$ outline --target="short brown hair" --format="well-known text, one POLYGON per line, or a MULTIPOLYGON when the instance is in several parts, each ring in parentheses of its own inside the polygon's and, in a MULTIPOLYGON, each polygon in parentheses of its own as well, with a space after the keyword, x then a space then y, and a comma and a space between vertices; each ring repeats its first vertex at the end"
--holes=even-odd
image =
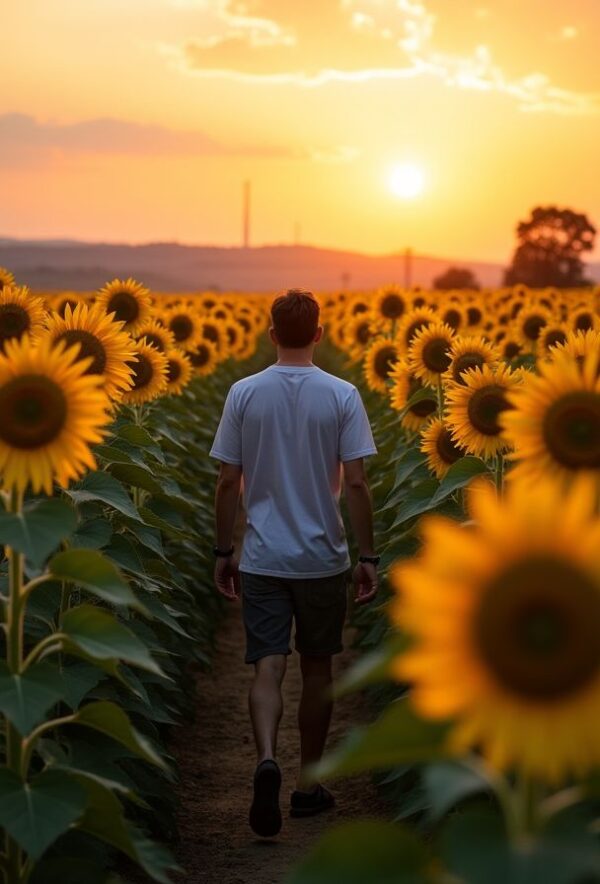
POLYGON ((320 307, 312 293, 298 289, 291 289, 276 299, 271 308, 271 320, 277 339, 281 346, 289 348, 302 348, 307 346, 314 340, 319 324, 320 307))

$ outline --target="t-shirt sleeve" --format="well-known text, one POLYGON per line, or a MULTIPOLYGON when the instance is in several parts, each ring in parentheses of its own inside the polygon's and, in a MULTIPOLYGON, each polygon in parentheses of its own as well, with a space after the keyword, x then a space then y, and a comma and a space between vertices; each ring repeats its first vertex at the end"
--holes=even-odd
POLYGON ((358 390, 354 387, 346 402, 340 430, 339 449, 340 461, 344 462, 376 454, 377 452, 367 414, 358 390))
POLYGON ((241 422, 236 410, 234 391, 232 387, 229 392, 225 402, 221 419, 210 452, 210 456, 223 462, 236 465, 242 465, 242 445, 241 422))

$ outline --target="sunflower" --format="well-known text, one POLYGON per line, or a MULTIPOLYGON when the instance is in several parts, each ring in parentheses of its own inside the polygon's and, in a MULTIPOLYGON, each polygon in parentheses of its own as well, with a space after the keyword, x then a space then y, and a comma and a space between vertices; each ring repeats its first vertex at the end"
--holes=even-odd
POLYGON ((440 380, 442 375, 448 368, 451 362, 450 350, 454 333, 451 327, 442 322, 436 322, 417 331, 408 350, 408 363, 413 374, 420 379, 429 384, 436 386, 440 380))
POLYGON ((477 303, 470 303, 467 307, 466 311, 467 325, 470 329, 472 331, 478 327, 482 323, 484 316, 482 309, 477 303))
POLYGON ((0 266, 0 293, 4 288, 13 287, 14 285, 14 276, 9 270, 5 268, 0 266))
POLYGON ((459 384, 464 384, 463 374, 467 369, 480 368, 486 365, 493 366, 499 362, 499 354, 496 348, 492 345, 482 336, 455 337, 450 350, 451 362, 445 376, 445 380, 459 384))
POLYGON ((73 311, 79 303, 85 303, 85 298, 78 293, 69 291, 67 292, 63 292, 50 300, 50 307, 63 318, 68 305, 73 311))
POLYGON ((140 405, 152 401, 166 392, 168 379, 168 358, 154 347, 148 344, 143 339, 133 342, 134 356, 132 386, 123 396, 123 403, 130 405, 140 405))
POLYGON ((590 330, 597 330, 600 326, 600 320, 591 307, 581 306, 570 314, 569 319, 569 324, 574 331, 579 331, 584 332, 590 330))
POLYGON ((554 784, 600 767, 600 521, 594 511, 594 495, 589 483, 577 483, 566 496, 546 477, 535 488, 515 483, 503 499, 498 499, 491 484, 481 479, 469 493, 474 528, 467 529, 442 516, 426 517, 421 524, 424 543, 422 555, 393 569, 390 577, 398 595, 390 610, 392 620, 415 639, 411 649, 392 663, 393 675, 413 683, 411 701, 420 715, 431 720, 454 720, 448 747, 460 753, 476 747, 495 768, 519 771, 554 784))
POLYGON ((116 279, 104 286, 98 294, 96 301, 108 314, 114 314, 116 320, 124 323, 125 330, 134 335, 140 327, 150 318, 151 310, 151 298, 148 290, 130 277, 125 281, 116 279))
POLYGON ((394 364, 398 358, 398 350, 393 340, 385 337, 376 339, 369 347, 365 354, 363 368, 367 384, 370 390, 382 393, 387 393, 387 382, 394 364))
POLYGON ((397 329, 396 336, 397 341, 402 353, 406 352, 410 346, 416 333, 420 330, 438 321, 436 314, 430 307, 422 306, 423 307, 414 308, 405 314, 397 329))
POLYGON ((449 429, 441 419, 433 418, 422 432, 421 451, 427 455, 428 468, 441 480, 453 464, 465 456, 466 451, 459 446, 453 441, 449 429))
POLYGON ((154 318, 139 327, 135 337, 139 339, 145 338, 147 343, 163 353, 173 349, 176 345, 174 335, 171 330, 158 322, 154 318))
POLYGON ((173 334, 175 341, 175 345, 183 349, 187 349, 192 348, 201 337, 201 330, 199 320, 194 312, 183 305, 182 307, 173 307, 169 309, 165 316, 166 324, 167 329, 173 334))
POLYGON ((215 346, 210 340, 203 340, 193 350, 185 352, 189 359, 194 372, 197 375, 203 376, 210 375, 214 370, 218 362, 218 354, 215 346))
POLYGON ((371 308, 373 316, 378 320, 384 323, 386 328, 390 328, 394 323, 398 322, 411 307, 411 301, 409 296, 400 288, 396 286, 390 286, 380 289, 375 295, 371 308))
POLYGON ((519 461, 508 474, 512 480, 522 479, 534 484, 549 475, 565 483, 580 475, 586 475, 600 487, 600 376, 599 369, 600 351, 591 351, 581 364, 567 353, 556 352, 551 361, 539 364, 539 375, 529 374, 522 388, 512 392, 509 398, 513 408, 501 418, 505 438, 515 448, 514 459, 519 461))
POLYGON ((522 381, 522 374, 511 370, 507 365, 501 365, 495 371, 485 364, 482 368, 470 369, 462 375, 462 384, 452 384, 446 391, 446 423, 456 444, 462 446, 467 453, 487 459, 498 454, 503 454, 508 448, 507 439, 502 435, 501 414, 512 407, 508 396, 509 392, 522 381))
POLYGON ((460 331, 467 326, 467 318, 464 310, 458 302, 454 301, 447 301, 439 307, 439 317, 440 321, 450 327, 455 333, 460 331))
POLYGON ((120 399, 123 392, 132 386, 133 369, 129 362, 135 355, 132 338, 123 330, 123 324, 115 321, 101 307, 94 305, 89 307, 81 302, 73 310, 67 305, 63 319, 55 312, 48 317, 46 329, 39 337, 44 340, 46 336, 53 345, 64 343, 67 347, 77 347, 76 360, 87 360, 86 374, 101 376, 106 394, 112 399, 120 399))
POLYGON ((193 371, 190 359, 180 349, 174 348, 166 352, 167 364, 167 393, 174 395, 179 395, 188 384, 192 376, 193 371))
POLYGON ((244 331, 235 319, 229 318, 224 321, 224 325, 225 337, 229 351, 236 359, 240 359, 240 353, 245 349, 246 341, 244 331))
POLYGON ((95 469, 95 460, 89 446, 103 439, 102 429, 108 422, 109 399, 100 387, 101 381, 97 376, 87 374, 87 363, 79 360, 74 349, 67 350, 65 345, 53 346, 49 340, 41 341, 36 347, 28 337, 8 341, 0 358, 0 472, 4 487, 24 492, 30 485, 34 493, 43 492, 51 496, 54 480, 65 488, 70 480, 79 478, 87 469, 95 469))
POLYGON ((515 328, 516 332, 524 346, 531 352, 535 351, 538 340, 544 327, 553 321, 552 313, 544 306, 539 305, 526 307, 521 310, 515 322, 515 328))
MULTIPOLYGON (((390 374, 391 386, 389 391, 391 407, 398 411, 404 411, 411 398, 421 391, 428 388, 421 381, 412 374, 406 360, 399 359, 394 366, 390 374)), ((420 398, 406 411, 401 420, 402 427, 410 432, 418 432, 426 425, 438 408, 436 393, 431 389, 431 397, 420 398)))
POLYGON ((42 299, 30 295, 29 291, 26 287, 6 286, 0 290, 0 352, 4 351, 8 341, 12 339, 19 339, 25 335, 35 335, 42 329, 47 315, 42 299))
POLYGON ((589 330, 585 332, 568 332, 566 339, 563 343, 558 343, 551 353, 553 357, 562 354, 568 355, 577 361, 579 365, 583 365, 588 355, 600 352, 600 331, 589 330))
POLYGON ((229 350, 225 323, 221 320, 219 320, 208 317, 201 320, 199 324, 200 332, 200 341, 209 341, 215 346, 219 360, 225 359, 229 354, 229 350))
POLYGON ((519 357, 522 351, 522 345, 514 336, 506 335, 498 344, 499 351, 501 356, 504 360, 509 362, 519 357))
POLYGON ((546 355, 552 352, 553 348, 566 342, 568 333, 568 328, 562 323, 552 322, 543 328, 538 340, 540 353, 546 355))

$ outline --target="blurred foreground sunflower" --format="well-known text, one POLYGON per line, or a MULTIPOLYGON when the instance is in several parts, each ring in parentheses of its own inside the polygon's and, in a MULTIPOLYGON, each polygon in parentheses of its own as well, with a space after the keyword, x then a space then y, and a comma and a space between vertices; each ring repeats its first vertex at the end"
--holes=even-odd
POLYGON ((147 403, 161 396, 167 389, 168 365, 166 356, 154 347, 148 344, 142 339, 133 343, 135 361, 132 361, 133 375, 131 388, 124 393, 122 402, 129 405, 139 405, 147 403))
POLYGON ((116 279, 105 285, 98 294, 96 301, 107 314, 113 314, 116 321, 123 322, 125 330, 134 335, 140 326, 150 318, 151 310, 151 299, 148 289, 130 277, 125 281, 116 279))
POLYGON ((42 329, 46 318, 46 310, 42 300, 31 295, 26 287, 6 286, 0 290, 0 352, 5 350, 6 343, 10 340, 19 340, 25 335, 34 335, 42 329))
POLYGON ((100 387, 101 380, 98 376, 87 374, 87 362, 78 360, 75 348, 67 350, 65 345, 54 346, 48 339, 34 346, 28 337, 19 341, 8 341, 0 358, 0 469, 4 488, 24 492, 29 485, 35 493, 42 492, 51 495, 54 480, 64 487, 72 480, 80 477, 87 469, 95 469, 95 460, 89 446, 103 439, 102 429, 108 422, 109 399, 100 387))
POLYGON ((477 747, 496 768, 522 770, 525 774, 554 783, 600 766, 600 520, 596 514, 593 483, 579 482, 565 496, 555 484, 544 479, 534 488, 516 483, 504 499, 498 499, 491 485, 484 481, 470 488, 470 510, 476 526, 469 529, 440 516, 425 518, 421 524, 424 546, 420 557, 393 568, 391 578, 399 596, 391 609, 392 620, 416 639, 413 648, 395 660, 392 671, 399 679, 413 681, 412 700, 419 714, 428 719, 455 719, 449 742, 458 752, 477 747))
POLYGON ((119 399, 124 391, 128 390, 132 385, 133 369, 130 363, 135 353, 131 337, 123 329, 123 323, 114 321, 111 314, 106 314, 100 306, 94 305, 90 307, 80 302, 73 311, 70 306, 66 305, 64 319, 57 312, 48 317, 46 335, 54 345, 64 343, 68 347, 76 347, 76 360, 86 360, 85 373, 102 377, 107 395, 112 399, 119 399))

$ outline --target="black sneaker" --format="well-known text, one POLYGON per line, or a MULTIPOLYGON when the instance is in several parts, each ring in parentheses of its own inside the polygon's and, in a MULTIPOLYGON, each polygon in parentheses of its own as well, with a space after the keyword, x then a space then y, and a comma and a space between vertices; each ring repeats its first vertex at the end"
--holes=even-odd
POLYGON ((298 818, 312 816, 329 809, 335 805, 335 801, 334 797, 326 788, 319 784, 313 792, 308 793, 296 790, 292 793, 291 798, 290 816, 298 818))
POLYGON ((259 836, 268 838, 277 835, 281 829, 282 819, 279 803, 279 795, 281 784, 281 772, 275 760, 265 760, 257 766, 254 777, 254 796, 249 816, 249 822, 252 829, 259 836))

